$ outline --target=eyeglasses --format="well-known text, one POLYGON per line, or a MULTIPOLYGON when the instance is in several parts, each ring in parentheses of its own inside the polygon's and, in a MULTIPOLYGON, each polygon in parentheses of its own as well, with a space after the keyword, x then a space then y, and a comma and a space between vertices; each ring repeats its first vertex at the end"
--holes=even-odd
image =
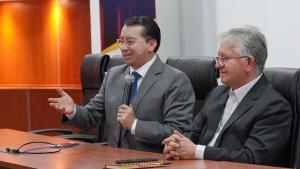
POLYGON ((229 60, 234 59, 248 58, 250 56, 246 56, 234 57, 224 57, 216 56, 215 58, 216 62, 220 64, 221 65, 222 65, 228 62, 229 60))
POLYGON ((130 47, 136 43, 138 41, 134 39, 123 40, 125 39, 118 39, 116 40, 120 48, 121 47, 125 47, 123 46, 130 47))

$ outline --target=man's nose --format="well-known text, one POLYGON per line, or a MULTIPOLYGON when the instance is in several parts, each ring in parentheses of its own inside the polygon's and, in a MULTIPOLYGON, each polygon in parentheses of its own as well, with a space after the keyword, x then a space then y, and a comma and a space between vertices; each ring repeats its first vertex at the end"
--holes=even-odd
POLYGON ((122 44, 124 45, 120 45, 120 49, 123 50, 128 50, 128 48, 127 44, 122 44))
POLYGON ((215 68, 218 69, 222 68, 223 66, 224 68, 224 64, 221 64, 218 62, 215 63, 215 68))

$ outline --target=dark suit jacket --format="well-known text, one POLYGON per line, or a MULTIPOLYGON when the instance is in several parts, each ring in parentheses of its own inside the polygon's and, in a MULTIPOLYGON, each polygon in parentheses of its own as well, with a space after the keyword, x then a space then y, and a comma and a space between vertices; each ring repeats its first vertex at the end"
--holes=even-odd
MULTIPOLYGON (((204 153, 204 159, 213 160, 232 161, 248 163, 265 164, 276 164, 278 156, 288 141, 292 114, 291 108, 288 102, 273 88, 264 75, 259 80, 250 90, 243 99, 225 125, 216 141, 215 145, 212 147, 207 146, 204 153)), ((215 88, 207 98, 203 108, 199 114, 194 119, 191 129, 185 133, 195 144, 206 145, 210 142, 214 135, 223 112, 228 96, 229 88, 225 86, 220 86, 215 88)))
MULTIPOLYGON (((151 67, 150 67, 138 89, 135 103, 133 107, 137 119, 138 119, 134 136, 129 130, 125 135, 129 148, 157 152, 162 152, 163 147, 162 142, 165 138, 169 137, 173 132, 176 129, 181 131, 191 124, 193 109, 195 98, 192 86, 188 78, 184 73, 165 64, 157 57, 151 67)), ((125 82, 124 79, 125 75, 129 73, 129 67, 126 65, 122 65, 111 68, 106 75, 99 92, 85 107, 76 107, 76 114, 71 120, 66 122, 83 129, 87 129, 101 125, 101 120, 105 117, 108 139, 108 144, 116 147, 119 140, 120 125, 117 121, 117 112, 118 108, 122 103, 125 82)))

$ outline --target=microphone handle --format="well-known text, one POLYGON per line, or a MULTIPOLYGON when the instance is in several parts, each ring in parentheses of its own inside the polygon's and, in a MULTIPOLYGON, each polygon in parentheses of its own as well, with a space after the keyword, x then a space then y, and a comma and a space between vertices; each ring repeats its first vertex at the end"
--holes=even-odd
POLYGON ((130 103, 130 95, 131 85, 126 83, 125 82, 124 91, 122 104, 124 104, 129 105, 130 103))

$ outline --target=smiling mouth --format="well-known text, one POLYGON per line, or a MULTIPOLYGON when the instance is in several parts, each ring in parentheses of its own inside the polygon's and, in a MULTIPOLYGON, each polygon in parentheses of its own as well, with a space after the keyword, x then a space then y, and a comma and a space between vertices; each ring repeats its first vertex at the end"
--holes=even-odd
POLYGON ((131 57, 131 54, 127 54, 123 55, 124 58, 127 59, 131 57))

